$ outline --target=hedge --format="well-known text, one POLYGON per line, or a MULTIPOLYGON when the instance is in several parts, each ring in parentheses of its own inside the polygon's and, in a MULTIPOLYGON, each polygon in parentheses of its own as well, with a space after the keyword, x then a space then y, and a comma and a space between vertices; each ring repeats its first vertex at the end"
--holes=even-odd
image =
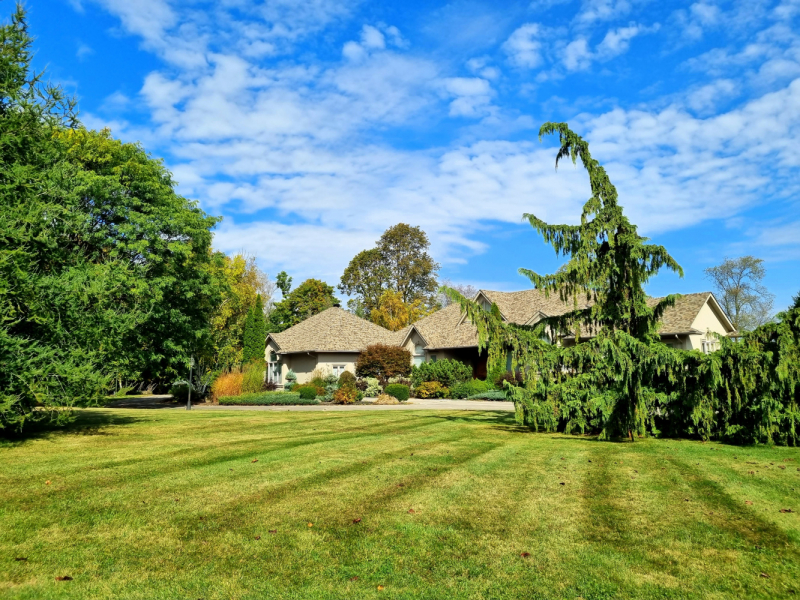
POLYGON ((487 390, 489 391, 481 392, 470 396, 466 399, 473 400, 477 400, 504 401, 508 400, 505 392, 500 390, 487 390))
POLYGON ((257 393, 245 394, 237 396, 224 396, 219 398, 219 405, 301 405, 320 404, 316 399, 302 399, 299 393, 287 392, 259 392, 257 393))

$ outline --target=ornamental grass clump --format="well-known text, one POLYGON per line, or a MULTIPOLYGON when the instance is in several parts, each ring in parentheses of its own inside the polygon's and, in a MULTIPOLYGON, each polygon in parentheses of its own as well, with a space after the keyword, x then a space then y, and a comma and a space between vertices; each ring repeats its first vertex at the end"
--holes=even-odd
POLYGON ((211 387, 212 398, 216 401, 223 396, 237 396, 242 394, 242 388, 243 374, 237 370, 221 374, 213 383, 211 387))
POLYGON ((261 360, 255 360, 245 366, 243 370, 242 385, 242 393, 255 393, 263 390, 265 385, 265 363, 261 360))
POLYGON ((384 393, 380 393, 377 397, 375 404, 380 405, 393 405, 400 404, 400 401, 396 398, 384 393))

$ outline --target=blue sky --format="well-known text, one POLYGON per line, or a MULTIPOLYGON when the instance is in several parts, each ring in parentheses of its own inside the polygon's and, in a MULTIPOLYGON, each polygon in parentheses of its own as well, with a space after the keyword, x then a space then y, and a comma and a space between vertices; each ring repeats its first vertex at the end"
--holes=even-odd
POLYGON ((606 167, 629 217, 651 239, 666 246, 686 270, 683 280, 665 272, 648 286, 651 294, 710 290, 702 270, 729 257, 753 254, 766 260, 768 286, 776 295, 776 309, 782 309, 800 288, 800 154, 795 150, 800 131, 800 0, 667 2, 640 0, 535 0, 531 2, 380 2, 332 0, 219 1, 117 0, 30 0, 27 5, 37 50, 36 64, 78 98, 83 122, 91 128, 109 127, 121 139, 140 142, 154 155, 163 156, 184 194, 224 219, 215 236, 215 247, 228 252, 249 251, 271 276, 285 268, 298 282, 314 276, 335 285, 351 257, 372 245, 386 228, 401 221, 420 226, 429 234, 442 277, 490 289, 513 290, 531 287, 517 272, 519 266, 550 273, 560 263, 520 216, 527 211, 551 222, 575 222, 590 191, 583 171, 566 165, 555 172, 553 141, 537 142, 538 125, 546 121, 566 121, 589 141, 594 155, 606 167))

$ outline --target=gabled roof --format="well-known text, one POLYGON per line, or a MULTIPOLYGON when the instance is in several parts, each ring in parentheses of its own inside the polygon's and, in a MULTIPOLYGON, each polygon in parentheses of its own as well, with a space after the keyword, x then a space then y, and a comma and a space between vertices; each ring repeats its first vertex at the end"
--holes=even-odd
MULTIPOLYGON (((662 318, 662 326, 658 333, 662 335, 667 335, 693 332, 703 333, 693 327, 694 322, 703 306, 708 303, 729 334, 734 332, 735 328, 711 292, 699 292, 701 293, 683 294, 676 300, 675 305, 666 309, 662 318)), ((653 307, 664 298, 648 298, 648 305, 653 307)))
POLYGON ((450 304, 450 305, 428 316, 412 325, 427 343, 426 349, 467 347, 478 346, 477 328, 469 322, 462 319, 460 304, 450 304))
POLYGON ((301 322, 280 333, 272 333, 268 335, 278 346, 280 353, 313 352, 359 352, 369 345, 379 343, 395 345, 398 334, 358 317, 347 311, 334 306, 301 322))
POLYGON ((551 317, 561 315, 576 309, 586 308, 591 305, 583 298, 578 298, 577 304, 571 300, 564 302, 559 298, 559 294, 552 292, 547 297, 542 290, 531 289, 515 292, 503 292, 484 290, 479 290, 489 301, 495 303, 503 316, 511 323, 520 324, 526 324, 535 316, 540 313, 551 317))
MULTIPOLYGON (((527 290, 516 292, 500 292, 488 290, 480 290, 475 299, 479 300, 481 295, 491 302, 495 303, 503 316, 507 321, 518 324, 532 324, 544 317, 558 316, 576 309, 573 301, 562 302, 557 293, 550 293, 548 298, 541 290, 527 290)), ((477 330, 461 313, 459 304, 452 304, 447 307, 419 321, 413 325, 428 343, 427 349, 478 346, 477 330)), ((732 332, 734 328, 710 291, 691 294, 683 294, 676 300, 675 305, 665 310, 662 320, 661 335, 700 333, 693 324, 704 304, 708 302, 726 329, 732 332)), ((583 298, 578 298, 577 309, 588 308, 592 303, 583 298)), ((648 303, 651 307, 658 303, 662 298, 649 298, 648 303)))

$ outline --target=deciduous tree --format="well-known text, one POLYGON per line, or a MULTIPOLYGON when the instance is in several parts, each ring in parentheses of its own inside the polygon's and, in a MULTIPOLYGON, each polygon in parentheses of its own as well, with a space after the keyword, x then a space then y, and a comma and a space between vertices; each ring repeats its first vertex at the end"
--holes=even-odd
POLYGON ((766 272, 761 259, 749 255, 733 259, 727 258, 719 265, 705 269, 706 277, 714 284, 720 303, 738 331, 750 331, 772 320, 773 314, 774 295, 770 293, 762 283, 766 272))
POLYGON ((10 23, 0 27, 0 428, 19 428, 32 419, 63 419, 70 413, 60 409, 97 400, 114 385, 117 389, 142 381, 165 382, 186 373, 190 356, 205 349, 210 341, 210 317, 219 301, 219 287, 211 274, 210 231, 218 220, 203 213, 196 204, 176 194, 170 173, 137 144, 126 144, 112 138, 108 131, 94 132, 81 128, 74 113, 74 103, 31 71, 31 44, 23 10, 18 8, 10 23))
POLYGON ((431 313, 431 309, 425 306, 420 298, 409 303, 403 301, 400 293, 392 290, 385 290, 376 307, 371 311, 370 320, 374 323, 393 331, 398 331, 431 313))
POLYGON ((286 298, 275 305, 270 315, 268 326, 269 332, 280 332, 338 303, 338 301, 334 295, 334 288, 317 279, 308 279, 295 289, 290 292, 286 298))
POLYGON ((404 303, 409 305, 418 300, 427 307, 435 306, 438 286, 436 276, 439 266, 428 253, 430 244, 426 234, 420 228, 401 223, 386 230, 378 241, 375 248, 363 251, 354 258, 345 270, 338 288, 342 293, 357 297, 359 306, 367 317, 378 305, 383 294, 387 289, 398 293, 404 303))

